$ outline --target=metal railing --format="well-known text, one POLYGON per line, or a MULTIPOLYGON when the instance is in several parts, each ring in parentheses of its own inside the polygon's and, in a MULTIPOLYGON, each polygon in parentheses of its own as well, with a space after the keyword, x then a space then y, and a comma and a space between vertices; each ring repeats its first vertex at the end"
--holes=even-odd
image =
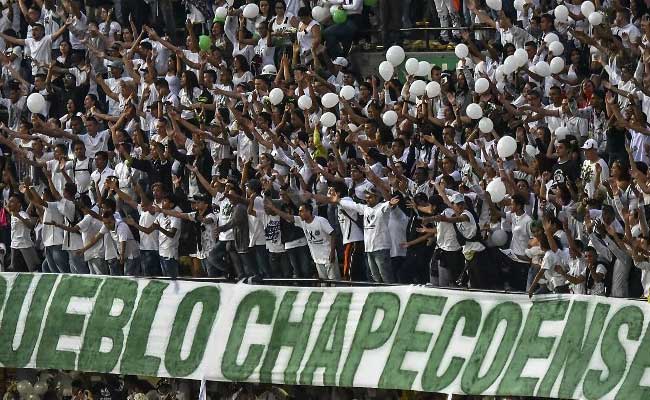
MULTIPOLYGON (((494 28, 486 25, 473 25, 468 27, 455 27, 423 26, 419 26, 408 28, 400 28, 397 32, 404 33, 422 32, 426 50, 431 50, 431 35, 433 32, 448 31, 448 30, 457 31, 468 30, 469 32, 495 30, 494 28)), ((381 29, 372 29, 368 30, 363 30, 361 35, 380 35, 385 31, 381 29)))

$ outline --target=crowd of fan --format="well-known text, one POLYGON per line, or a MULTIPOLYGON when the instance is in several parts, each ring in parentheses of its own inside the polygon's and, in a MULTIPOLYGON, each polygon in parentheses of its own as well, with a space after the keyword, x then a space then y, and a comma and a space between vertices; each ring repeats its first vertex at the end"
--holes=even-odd
POLYGON ((596 3, 602 22, 583 15, 580 0, 564 3, 569 15, 556 19, 555 1, 519 4, 517 14, 494 10, 473 0, 463 2, 471 19, 495 29, 479 33, 452 30, 446 34, 469 49, 452 71, 433 64, 422 79, 439 83, 440 93, 411 93, 415 77, 358 76, 346 54, 364 1, 330 0, 327 6, 340 4, 349 17, 343 24, 313 20, 311 8, 296 1, 259 0, 256 18, 245 18, 244 7, 216 0, 213 11, 225 6, 226 18, 195 24, 188 18, 186 42, 181 47, 147 25, 117 23, 110 5, 91 11, 77 0, 21 0, 4 3, 1 19, 2 105, 8 110, 0 141, 4 155, 0 236, 9 253, 3 271, 12 271, 178 277, 180 256, 191 258, 197 275, 232 278, 314 278, 520 291, 639 297, 650 291, 647 206, 650 195, 648 168, 650 153, 650 15, 640 13, 640 1, 613 0, 596 3), (515 137, 517 152, 502 159, 497 150, 500 138, 515 137), (507 195, 496 202, 486 188, 496 178, 505 186, 507 195), (542 65, 560 56, 564 68, 550 75, 542 65), (39 93, 45 101, 36 113, 27 98, 39 93), (479 104, 483 125, 467 109, 479 104), (522 55, 524 61, 511 71, 513 59, 522 55), (490 83, 477 94, 474 82, 490 83))

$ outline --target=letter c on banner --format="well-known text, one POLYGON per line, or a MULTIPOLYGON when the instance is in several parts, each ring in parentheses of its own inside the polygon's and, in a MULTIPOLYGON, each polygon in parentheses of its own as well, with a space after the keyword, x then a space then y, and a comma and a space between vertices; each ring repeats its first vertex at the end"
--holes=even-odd
POLYGON ((245 334, 248 320, 252 309, 258 308, 258 314, 256 323, 268 325, 272 324, 275 309, 276 297, 273 293, 267 290, 259 290, 251 292, 245 296, 238 306, 223 357, 221 367, 223 375, 228 379, 234 381, 242 381, 247 379, 257 367, 261 361, 265 346, 261 344, 254 344, 250 346, 244 362, 238 365, 237 360, 245 334))

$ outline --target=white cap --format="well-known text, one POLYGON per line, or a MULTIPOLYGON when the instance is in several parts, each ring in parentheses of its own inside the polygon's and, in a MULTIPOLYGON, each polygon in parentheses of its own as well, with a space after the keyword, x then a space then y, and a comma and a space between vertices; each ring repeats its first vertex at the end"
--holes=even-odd
POLYGON ((332 61, 333 64, 344 68, 348 66, 348 62, 346 58, 342 57, 338 57, 332 61))
POLYGON ((270 64, 263 66, 261 74, 264 75, 275 75, 277 74, 277 70, 275 66, 276 65, 270 64))
POLYGON ((460 193, 456 193, 451 196, 450 200, 452 204, 457 204, 466 202, 464 196, 460 193))
POLYGON ((582 147, 582 149, 586 150, 593 149, 597 149, 598 147, 598 143, 593 139, 590 139, 586 140, 582 147))

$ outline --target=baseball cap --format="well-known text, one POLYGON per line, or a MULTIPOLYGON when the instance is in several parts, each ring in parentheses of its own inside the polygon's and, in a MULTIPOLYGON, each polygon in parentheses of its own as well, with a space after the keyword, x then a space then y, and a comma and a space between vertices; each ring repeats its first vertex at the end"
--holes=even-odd
POLYGON ((465 199, 463 195, 459 193, 456 193, 451 196, 450 200, 452 204, 457 204, 464 203, 465 201, 465 199))
POLYGON ((121 60, 115 60, 111 62, 109 64, 110 69, 111 68, 123 68, 124 66, 121 60))
POLYGON ((335 65, 340 66, 344 68, 348 66, 349 63, 348 62, 346 58, 342 57, 337 57, 331 62, 335 65))
POLYGON ((364 190, 365 195, 366 194, 369 194, 381 197, 381 195, 379 191, 376 187, 372 186, 364 190))
POLYGON ((597 149, 598 147, 598 143, 593 139, 590 139, 586 140, 582 147, 582 149, 586 150, 593 149, 597 149))
POLYGON ((261 73, 263 75, 276 75, 277 73, 277 68, 272 64, 268 64, 263 67, 261 73))

